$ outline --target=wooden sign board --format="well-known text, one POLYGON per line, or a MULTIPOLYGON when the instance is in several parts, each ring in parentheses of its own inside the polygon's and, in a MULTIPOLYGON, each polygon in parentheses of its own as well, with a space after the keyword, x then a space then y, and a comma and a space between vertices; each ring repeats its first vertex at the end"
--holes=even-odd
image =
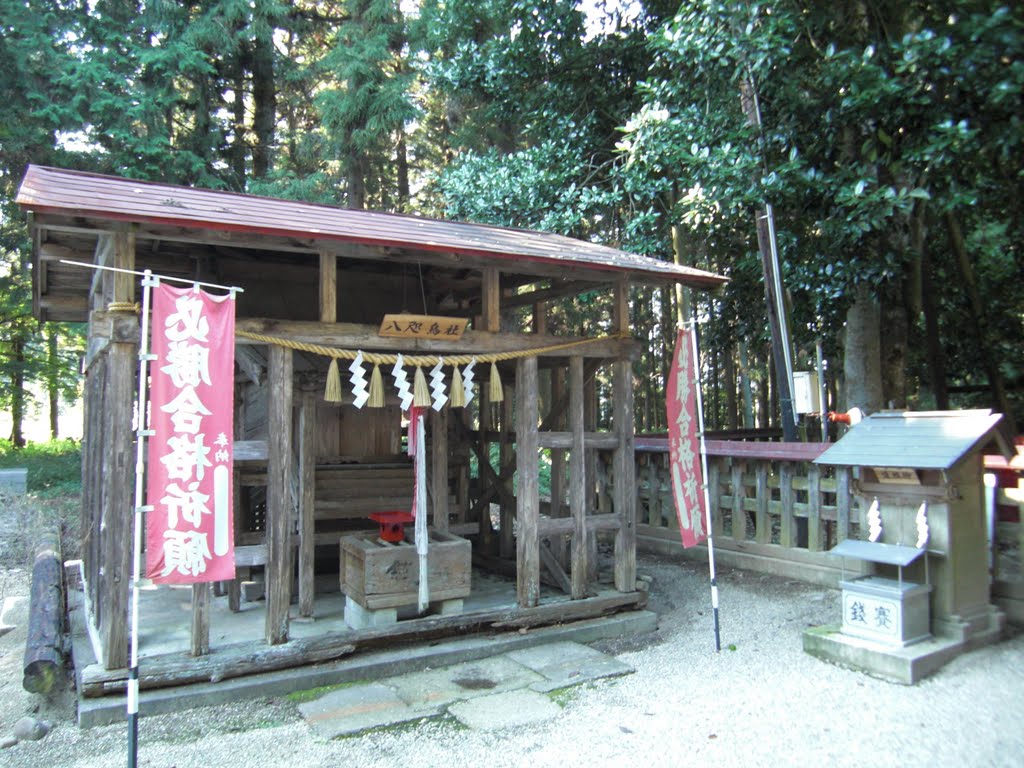
POLYGON ((920 485, 920 479, 916 470, 909 468, 873 467, 873 470, 879 482, 882 483, 906 485, 920 485))
POLYGON ((404 314, 386 314, 378 332, 380 336, 420 339, 446 340, 453 341, 461 338, 468 323, 468 319, 451 317, 404 314))

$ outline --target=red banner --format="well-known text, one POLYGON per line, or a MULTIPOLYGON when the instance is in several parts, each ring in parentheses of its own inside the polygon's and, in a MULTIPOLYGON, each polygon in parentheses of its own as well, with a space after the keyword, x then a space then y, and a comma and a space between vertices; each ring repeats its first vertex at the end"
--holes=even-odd
POLYGON ((150 441, 148 446, 147 503, 153 509, 147 513, 146 538, 146 576, 158 583, 184 584, 234 579, 232 488, 234 345, 235 302, 228 296, 215 297, 196 288, 176 288, 161 283, 152 290, 152 352, 155 357, 150 368, 150 441))
POLYGON ((672 489, 683 546, 687 548, 699 544, 707 538, 703 506, 701 458, 699 448, 694 369, 690 331, 679 328, 666 392, 672 489))

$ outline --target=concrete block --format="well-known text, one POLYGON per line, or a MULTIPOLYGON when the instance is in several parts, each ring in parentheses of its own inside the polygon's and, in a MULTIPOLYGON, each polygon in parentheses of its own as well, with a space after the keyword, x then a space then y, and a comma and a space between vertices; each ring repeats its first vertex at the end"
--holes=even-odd
POLYGON ((507 654, 511 659, 540 674, 545 679, 530 685, 531 690, 544 693, 602 678, 629 674, 635 671, 633 667, 613 657, 579 643, 563 641, 512 651, 507 654))
POLYGON ((496 731, 504 728, 528 725, 551 720, 558 716, 561 711, 560 707, 544 695, 530 690, 515 690, 459 702, 450 706, 448 711, 464 725, 475 730, 496 731))
POLYGON ((392 678, 388 681, 402 699, 414 707, 442 706, 458 700, 473 698, 525 687, 542 680, 541 676, 504 656, 493 657, 461 663, 439 669, 434 669, 392 678))
POLYGON ((309 725, 321 737, 329 739, 355 734, 375 728, 388 726, 439 715, 440 709, 413 708, 400 699, 393 689, 383 684, 374 683, 346 688, 331 692, 316 700, 300 704, 298 708, 309 725))
POLYGON ((4 493, 12 495, 25 495, 27 488, 27 468, 9 468, 5 469, 0 469, 0 493, 4 493))
POLYGON ((354 630, 392 625, 398 622, 398 612, 396 608, 384 608, 373 610, 365 608, 350 597, 346 597, 344 616, 345 623, 354 630))

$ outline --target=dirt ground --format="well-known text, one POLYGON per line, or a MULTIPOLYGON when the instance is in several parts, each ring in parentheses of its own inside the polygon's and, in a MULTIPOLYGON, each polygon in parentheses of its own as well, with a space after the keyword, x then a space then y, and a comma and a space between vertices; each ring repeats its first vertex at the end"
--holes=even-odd
MULTIPOLYGON (((720 569, 723 651, 714 653, 707 567, 675 558, 639 555, 638 572, 649 584, 651 609, 659 615, 658 630, 642 637, 603 642, 598 647, 635 667, 635 674, 585 687, 565 697, 562 714, 548 725, 489 733, 470 731, 449 720, 425 722, 336 741, 318 740, 288 698, 270 698, 140 718, 140 765, 155 768, 205 768, 215 765, 324 767, 340 765, 411 768, 483 763, 493 766, 610 766, 643 764, 649 768, 694 764, 733 766, 902 764, 907 766, 1014 765, 1024 749, 1024 734, 1018 725, 1020 696, 1024 688, 1024 636, 1012 628, 1004 642, 959 657, 938 674, 916 686, 898 686, 820 662, 802 651, 801 634, 805 628, 838 621, 838 591, 745 571, 720 569), (900 755, 899 761, 878 761, 880 754, 900 755)), ((27 628, 30 571, 9 547, 0 551, 0 622, 14 627, 0 635, 0 744, 9 739, 16 721, 27 716, 48 722, 52 729, 40 742, 22 742, 0 749, 0 765, 24 768, 107 768, 126 764, 126 723, 85 730, 78 728, 71 685, 49 700, 22 689, 22 664, 27 628)), ((0 542, 25 537, 25 520, 19 522, 0 507, 0 542)))

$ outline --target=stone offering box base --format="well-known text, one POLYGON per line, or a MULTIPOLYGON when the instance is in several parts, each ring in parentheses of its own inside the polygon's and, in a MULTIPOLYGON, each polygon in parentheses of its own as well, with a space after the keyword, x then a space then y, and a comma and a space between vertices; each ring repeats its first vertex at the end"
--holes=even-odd
MULTIPOLYGON (((343 536, 340 543, 340 588, 346 596, 345 620, 353 629, 391 624, 409 615, 417 615, 415 610, 418 600, 420 569, 415 543, 405 540, 395 543, 383 541, 376 532, 343 536)), ((431 530, 429 536, 427 575, 431 612, 446 614, 461 612, 463 598, 469 597, 471 589, 471 544, 467 539, 431 530)))
POLYGON ((912 685, 935 672, 960 654, 999 641, 1002 637, 1006 615, 992 607, 984 618, 985 629, 966 637, 962 631, 953 636, 938 634, 909 645, 901 646, 846 634, 839 626, 825 626, 806 629, 803 634, 803 648, 805 652, 822 660, 860 671, 875 677, 906 685, 912 685))

